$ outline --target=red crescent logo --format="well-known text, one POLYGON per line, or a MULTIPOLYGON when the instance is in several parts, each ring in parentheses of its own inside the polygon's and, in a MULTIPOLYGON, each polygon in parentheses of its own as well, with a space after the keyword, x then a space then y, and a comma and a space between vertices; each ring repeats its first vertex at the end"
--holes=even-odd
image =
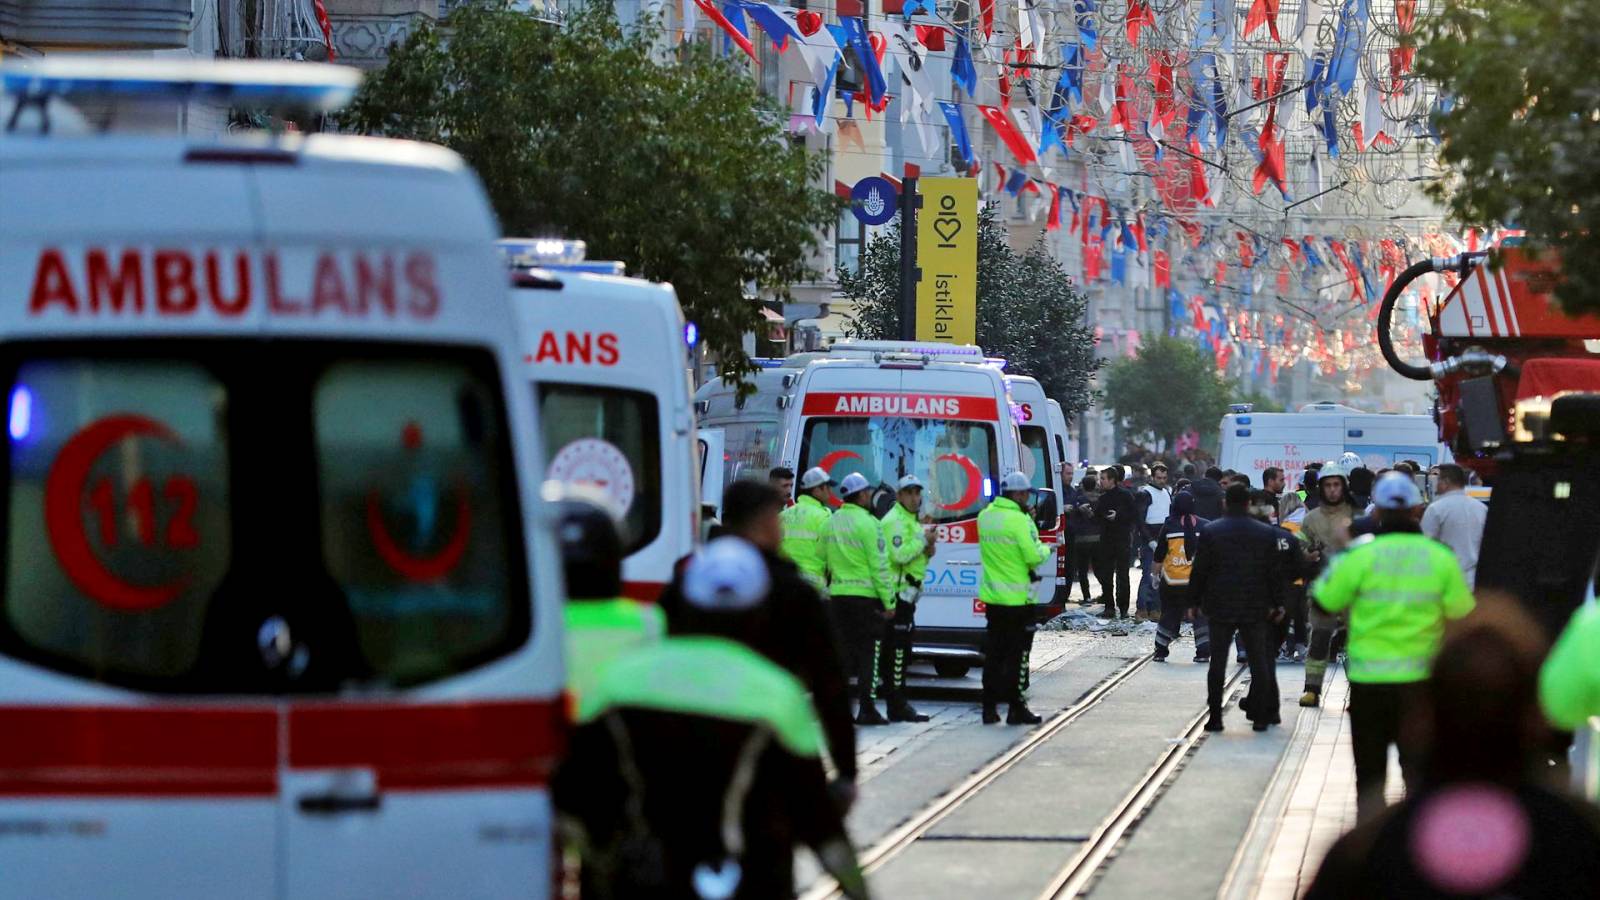
POLYGON ((955 504, 938 503, 941 509, 952 510, 964 509, 976 504, 982 495, 982 473, 971 459, 963 455, 951 453, 936 456, 935 463, 949 461, 956 463, 966 475, 966 490, 955 504))
POLYGON ((383 520, 380 497, 376 489, 369 493, 366 505, 366 524, 376 550, 383 562, 407 580, 413 582, 432 582, 443 578, 456 568, 464 556, 471 530, 471 513, 464 487, 458 489, 454 535, 439 552, 429 557, 414 556, 401 549, 388 532, 383 520))
MULTIPOLYGON (((863 459, 858 453, 848 450, 837 450, 826 455, 818 462, 818 467, 831 474, 833 467, 839 462, 845 459, 852 458, 859 460, 863 459)), ((842 506, 842 500, 830 493, 828 499, 829 505, 835 507, 842 506)))
POLYGON ((179 596, 191 580, 186 576, 165 584, 144 586, 130 584, 116 577, 100 562, 89 542, 83 522, 82 501, 90 469, 111 445, 130 437, 149 437, 179 444, 176 435, 164 424, 141 415, 119 414, 101 418, 84 427, 61 448, 47 475, 44 504, 47 535, 63 573, 80 591, 103 606, 124 611, 146 611, 162 607, 179 596))

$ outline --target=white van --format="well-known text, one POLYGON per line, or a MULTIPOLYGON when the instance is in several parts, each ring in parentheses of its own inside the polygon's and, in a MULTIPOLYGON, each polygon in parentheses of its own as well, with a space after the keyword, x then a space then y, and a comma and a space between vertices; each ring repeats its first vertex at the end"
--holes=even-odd
MULTIPOLYGON (((741 479, 767 480, 770 470, 779 465, 780 446, 794 386, 807 362, 823 355, 813 353, 778 359, 753 358, 756 370, 742 380, 719 376, 707 382, 694 393, 698 424, 703 430, 720 430, 723 445, 721 482, 725 486, 741 479), (740 395, 740 384, 748 386, 744 396, 740 395)), ((719 508, 721 497, 719 493, 714 502, 719 508)))
POLYGON ((1415 460, 1425 468, 1449 460, 1439 440, 1437 427, 1430 415, 1371 414, 1336 404, 1310 404, 1293 413, 1255 413, 1245 404, 1236 405, 1221 421, 1218 467, 1248 474, 1256 486, 1262 486, 1261 473, 1268 467, 1281 468, 1292 477, 1309 463, 1336 459, 1348 450, 1357 453, 1373 472, 1403 460, 1415 460))
POLYGON ((499 245, 513 265, 512 300, 521 337, 524 378, 531 378, 540 413, 545 460, 544 479, 592 485, 606 494, 625 517, 624 594, 653 602, 672 578, 675 565, 692 552, 699 530, 700 512, 696 446, 683 315, 671 286, 620 276, 621 265, 584 261, 582 242, 508 239, 499 245))
MULTIPOLYGON (((1071 436, 1064 412, 1059 402, 1050 398, 1047 402, 1049 425, 1053 442, 1062 465, 1076 462, 1078 442, 1071 436)), ((1056 591, 1052 602, 1063 607, 1070 590, 1067 580, 1069 559, 1065 542, 1065 519, 1066 513, 1065 494, 1073 489, 1073 485, 1063 481, 1058 492, 1058 507, 1061 511, 1062 538, 1056 556, 1057 563, 1055 583, 1056 591)), ((1078 474, 1075 468, 1074 477, 1078 474)), ((1057 472, 1061 471, 1058 465, 1057 472)))
MULTIPOLYGON (((0 372, 7 404, 3 492, 7 518, 0 611, 0 893, 16 897, 218 898, 547 897, 553 824, 546 783, 563 741, 560 560, 538 517, 538 414, 523 384, 492 214, 475 177, 453 152, 420 144, 331 136, 236 137, 221 141, 119 136, 61 137, 58 129, 0 135, 0 372)), ((7 91, 183 93, 202 83, 209 96, 280 108, 311 80, 318 96, 352 93, 353 70, 288 62, 289 98, 272 96, 281 66, 44 60, 29 70, 0 69, 7 91)))
MULTIPOLYGON (((1021 470, 1030 477, 1034 488, 1052 491, 1056 495, 1058 514, 1040 527, 1040 539, 1050 550, 1050 557, 1036 569, 1042 579, 1034 585, 1036 602, 1054 605, 1058 585, 1064 585, 1064 576, 1060 570, 1061 549, 1065 534, 1065 516, 1061 514, 1059 499, 1065 491, 1060 478, 1064 449, 1060 433, 1053 430, 1050 415, 1050 402, 1037 379, 1027 376, 1006 375, 1005 381, 1015 410, 1021 444, 1021 470)), ((1054 607, 1048 614, 1059 613, 1060 607, 1054 607)))

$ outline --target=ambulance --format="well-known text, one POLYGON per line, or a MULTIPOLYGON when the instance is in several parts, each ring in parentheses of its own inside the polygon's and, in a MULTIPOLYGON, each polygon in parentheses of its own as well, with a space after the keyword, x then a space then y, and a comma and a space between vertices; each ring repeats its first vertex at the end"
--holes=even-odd
POLYGON ((1055 604, 1057 588, 1065 586, 1065 573, 1060 569, 1065 535, 1065 516, 1061 514, 1059 500, 1065 490, 1061 482, 1061 464, 1065 458, 1061 431, 1054 428, 1051 418, 1051 403, 1037 379, 1028 376, 1006 375, 1005 380, 1010 395, 1021 442, 1021 470, 1029 476, 1034 489, 1052 492, 1057 499, 1055 517, 1040 523, 1040 539, 1052 552, 1036 571, 1042 578, 1035 585, 1036 599, 1046 605, 1045 615, 1059 614, 1061 606, 1055 604))
POLYGON ((1337 459, 1346 451, 1358 454, 1366 466, 1374 472, 1406 459, 1421 463, 1423 470, 1452 458, 1438 439, 1438 428, 1430 415, 1370 414, 1350 407, 1331 403, 1306 404, 1299 412, 1257 413, 1247 404, 1234 404, 1221 421, 1218 467, 1248 474, 1255 486, 1262 486, 1262 471, 1275 466, 1292 476, 1303 470, 1307 463, 1337 459))
POLYGON ((26 107, 0 139, 0 371, 6 398, 4 570, 0 619, 0 893, 10 897, 218 898, 545 897, 552 881, 552 814, 547 784, 563 743, 560 561, 538 504, 538 411, 526 387, 491 210, 474 175, 453 152, 422 144, 333 136, 64 136, 60 118, 44 131, 37 115, 84 96, 97 103, 201 95, 255 107, 328 109, 353 94, 355 70, 303 64, 48 60, 0 68, 0 86, 26 107))
MULTIPOLYGON (((1003 473, 1022 467, 1019 435, 1002 369, 975 347, 892 341, 845 341, 834 344, 827 353, 794 356, 758 374, 755 391, 737 411, 730 387, 713 382, 701 389, 703 425, 716 424, 734 434, 761 434, 759 463, 748 466, 751 475, 763 476, 769 467, 783 464, 799 473, 818 465, 840 480, 854 471, 865 475, 874 487, 875 511, 881 516, 895 500, 895 484, 906 474, 916 474, 926 485, 923 511, 937 541, 918 606, 916 655, 933 661, 941 676, 958 677, 980 662, 985 613, 978 595, 981 569, 975 516, 991 499, 1003 473)), ((1047 579, 1040 591, 1045 602, 1052 583, 1047 579)), ((730 437, 728 455, 737 457, 736 442, 730 437)))
POLYGON ((672 577, 676 564, 691 553, 700 527, 697 452, 685 335, 686 324, 672 287, 623 276, 621 263, 586 260, 582 241, 506 239, 498 243, 512 268, 512 304, 522 342, 522 368, 538 404, 546 466, 540 479, 591 485, 608 497, 624 521, 624 595, 654 602, 672 577))
MULTIPOLYGON (((716 433, 705 436, 708 450, 716 450, 710 444, 721 444, 721 482, 725 486, 739 479, 767 480, 770 470, 779 465, 779 448, 795 385, 804 366, 821 354, 799 354, 792 357, 778 359, 754 358, 755 371, 739 380, 720 376, 709 381, 695 393, 695 408, 701 431, 716 433), (741 384, 748 387, 741 395, 741 384)), ((720 508, 721 496, 719 492, 706 501, 720 508)), ((716 460, 708 462, 709 469, 716 460)))

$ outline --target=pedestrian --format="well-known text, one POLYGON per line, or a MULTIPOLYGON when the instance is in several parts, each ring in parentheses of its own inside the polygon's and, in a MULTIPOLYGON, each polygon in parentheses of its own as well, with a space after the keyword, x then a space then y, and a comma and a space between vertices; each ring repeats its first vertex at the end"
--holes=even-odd
POLYGON ((1110 620, 1129 615, 1130 595, 1131 539, 1138 522, 1133 494, 1122 485, 1123 471, 1119 465, 1112 465, 1101 471, 1101 496, 1096 504, 1095 513, 1102 526, 1101 553, 1101 564, 1106 577, 1115 584, 1101 581, 1106 603, 1102 615, 1110 620))
POLYGON ((793 896, 794 847, 808 845, 849 898, 869 895, 821 761, 821 736, 803 685, 795 677, 751 648, 747 638, 767 594, 766 568, 757 549, 731 535, 712 542, 690 559, 683 577, 684 610, 681 629, 659 643, 607 664, 593 693, 579 701, 579 720, 551 785, 554 804, 582 857, 583 896, 642 898, 718 897, 761 898, 793 896))
POLYGON ((1280 526, 1295 537, 1304 568, 1302 575, 1291 581, 1287 597, 1288 630, 1279 657, 1280 662, 1304 663, 1311 639, 1307 592, 1309 584, 1321 568, 1321 560, 1309 552, 1309 546, 1302 536, 1304 521, 1310 510, 1304 505, 1293 506, 1296 493, 1289 493, 1285 498, 1293 508, 1291 512, 1280 519, 1280 526))
POLYGON ((1297 535, 1296 530, 1275 523, 1276 497, 1265 488, 1251 492, 1251 516, 1259 521, 1272 526, 1279 534, 1283 573, 1287 582, 1284 586, 1285 612, 1274 631, 1272 646, 1277 655, 1276 662, 1294 662, 1293 649, 1297 643, 1303 643, 1304 616, 1296 612, 1297 606, 1303 605, 1306 579, 1317 574, 1318 564, 1310 559, 1297 535), (1303 630, 1291 633, 1292 627, 1303 630))
POLYGON ((795 479, 795 474, 792 469, 784 466, 779 466, 771 469, 769 473, 769 484, 784 498, 786 503, 792 502, 794 497, 795 479))
POLYGON ((1542 669, 1539 687, 1541 704, 1547 719, 1560 729, 1572 732, 1584 727, 1590 717, 1600 715, 1600 605, 1591 602, 1579 607, 1563 630, 1542 669))
POLYGON ((800 494, 795 503, 784 510, 781 515, 782 538, 780 552, 797 566, 802 575, 822 594, 827 591, 827 559, 824 541, 832 515, 828 507, 834 482, 830 475, 820 467, 813 467, 805 472, 800 481, 800 494))
MULTIPOLYGON (((1300 533, 1310 559, 1320 565, 1345 548, 1349 541, 1349 527, 1357 513, 1348 495, 1345 469, 1336 461, 1330 460, 1319 468, 1316 495, 1319 505, 1305 516, 1300 533)), ((1322 689, 1336 634, 1343 628, 1342 619, 1325 611, 1315 604, 1309 604, 1310 639, 1305 664, 1305 683, 1299 703, 1302 707, 1319 707, 1322 689)))
POLYGON ((556 505, 555 532, 560 547, 567 598, 563 613, 569 693, 580 700, 592 691, 604 666, 617 658, 661 640, 667 630, 661 608, 622 597, 622 563, 625 553, 617 519, 603 501, 576 487, 567 487, 556 505))
POLYGON ((1418 522, 1422 513, 1421 493, 1408 475, 1391 472, 1374 485, 1374 500, 1379 510, 1379 533, 1354 545, 1333 562, 1312 588, 1313 601, 1324 611, 1335 614, 1349 611, 1350 629, 1347 672, 1350 683, 1349 704, 1359 819, 1365 823, 1382 810, 1389 745, 1398 744, 1402 769, 1408 789, 1417 787, 1419 758, 1414 742, 1403 740, 1401 725, 1416 708, 1447 620, 1459 619, 1471 611, 1475 601, 1449 548, 1423 535, 1418 522))
POLYGON ((1240 631, 1244 633, 1252 685, 1245 709, 1255 731, 1263 731, 1280 720, 1272 638, 1276 623, 1283 615, 1284 574, 1282 569, 1283 539, 1275 528, 1250 518, 1250 488, 1233 483, 1225 494, 1225 515, 1200 530, 1190 588, 1210 623, 1211 637, 1217 648, 1210 661, 1207 698, 1209 714, 1205 729, 1214 732, 1223 730, 1223 690, 1227 667, 1226 648, 1240 631))
POLYGON ((844 503, 832 516, 824 538, 830 578, 830 607, 844 650, 846 671, 857 677, 858 710, 856 724, 867 726, 888 724, 876 706, 876 677, 884 624, 893 618, 894 592, 880 523, 870 510, 872 501, 870 485, 861 473, 850 473, 840 483, 839 492, 844 503))
POLYGON ((1199 664, 1208 663, 1210 658, 1209 623, 1191 601, 1190 584, 1199 531, 1208 521, 1194 515, 1194 500, 1189 492, 1181 492, 1173 497, 1171 510, 1154 553, 1155 564, 1159 567, 1160 617, 1155 638, 1154 661, 1167 662, 1171 644, 1179 638, 1183 621, 1187 616, 1193 619, 1194 645, 1194 661, 1199 664))
POLYGON ((1283 494, 1286 486, 1286 477, 1284 472, 1281 468, 1268 466, 1262 473, 1263 489, 1271 495, 1273 511, 1273 524, 1280 524, 1279 513, 1283 494))
POLYGON ((1077 576, 1076 563, 1076 533, 1072 526, 1073 513, 1078 506, 1087 502, 1087 498, 1074 480, 1075 468, 1071 461, 1061 463, 1061 481, 1062 489, 1058 505, 1062 512, 1064 525, 1058 550, 1061 578, 1056 597, 1057 604, 1070 603, 1072 587, 1077 576))
POLYGON ((1093 512, 1100 496, 1098 475, 1092 469, 1087 471, 1077 489, 1081 499, 1076 506, 1068 508, 1068 524, 1073 550, 1072 570, 1081 588, 1081 603, 1091 605, 1097 603, 1104 604, 1105 581, 1100 560, 1100 543, 1103 527, 1093 512), (1099 598, 1093 595, 1089 587, 1092 573, 1101 592, 1099 598))
POLYGON ((1048 557, 1048 550, 1039 539, 1038 530, 1028 511, 1033 492, 1030 478, 1015 469, 1002 478, 1000 495, 978 515, 978 534, 982 573, 979 594, 985 610, 986 622, 982 720, 986 725, 999 722, 998 702, 1008 702, 1007 724, 1036 724, 1042 720, 1026 706, 1025 695, 1028 684, 1031 647, 1037 624, 1030 586, 1038 577, 1033 570, 1048 557))
POLYGON ((1371 502, 1371 493, 1377 477, 1372 471, 1364 466, 1347 469, 1348 491, 1351 502, 1358 515, 1365 514, 1371 502))
POLYGON ((1143 510, 1140 527, 1138 531, 1141 580, 1137 596, 1137 618, 1154 620, 1159 617, 1159 580, 1154 556, 1157 545, 1165 536, 1165 527, 1171 512, 1171 494, 1167 486, 1168 469, 1164 463, 1157 461, 1151 466, 1149 481, 1139 488, 1137 497, 1143 510))
POLYGON ((929 560, 935 554, 936 544, 928 530, 929 526, 919 519, 925 488, 916 475, 908 474, 898 482, 895 504, 881 522, 896 600, 892 619, 885 624, 884 651, 880 656, 879 676, 885 687, 888 720, 892 722, 925 722, 929 716, 918 713, 906 697, 906 668, 909 664, 914 642, 915 614, 929 560))
POLYGON ((1206 470, 1203 477, 1193 483, 1190 489, 1195 499, 1195 514, 1205 519, 1212 520, 1220 518, 1223 512, 1223 489, 1221 483, 1224 474, 1221 469, 1213 466, 1206 470))
POLYGON ((1449 546, 1454 553, 1469 587, 1474 586, 1477 565, 1487 514, 1487 506, 1466 493, 1466 472, 1456 464, 1439 465, 1435 489, 1436 497, 1424 512, 1421 524, 1424 534, 1449 546))
POLYGON ((1307 463, 1302 476, 1300 493, 1302 501, 1308 510, 1313 510, 1321 503, 1317 488, 1320 470, 1324 463, 1318 462, 1307 463))
MULTIPOLYGON (((752 647, 799 679, 810 695, 817 719, 821 723, 837 780, 832 786, 839 797, 853 800, 858 770, 849 686, 836 631, 829 617, 824 594, 779 550, 786 535, 779 513, 790 514, 796 507, 784 509, 782 495, 768 485, 744 478, 729 485, 723 496, 724 527, 728 534, 747 540, 762 555, 770 587, 765 603, 752 612, 746 640, 752 647)), ((683 572, 678 574, 659 598, 671 633, 682 631, 684 614, 691 608, 683 596, 683 572)))
POLYGON ((1536 690, 1542 644, 1539 626, 1513 600, 1486 603, 1450 630, 1434 663, 1431 678, 1418 692, 1415 717, 1406 724, 1425 732, 1428 749, 1425 779, 1398 804, 1334 842, 1305 896, 1306 900, 1441 900, 1469 897, 1553 900, 1596 896, 1600 878, 1600 815, 1590 803, 1549 789, 1540 776, 1546 731, 1538 717, 1536 690))

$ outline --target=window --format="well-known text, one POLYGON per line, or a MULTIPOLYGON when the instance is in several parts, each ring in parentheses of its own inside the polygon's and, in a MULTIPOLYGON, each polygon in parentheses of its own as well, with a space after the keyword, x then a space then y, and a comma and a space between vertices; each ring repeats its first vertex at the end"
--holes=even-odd
POLYGON ((7 384, 9 440, 0 443, 5 477, 0 492, 8 517, 0 610, 0 653, 95 681, 175 693, 311 693, 377 689, 431 681, 510 653, 525 642, 532 628, 516 481, 494 359, 487 351, 309 341, 142 342, 13 345, 0 355, 0 377, 7 384))
POLYGON ((662 511, 661 448, 657 404, 653 394, 572 384, 544 383, 539 388, 542 427, 548 468, 545 477, 561 481, 589 483, 608 495, 624 513, 625 546, 630 553, 649 544, 660 532, 662 511))
POLYGON ((1049 435, 1044 427, 1024 425, 1020 429, 1022 446, 1027 452, 1023 457, 1023 468, 1035 488, 1054 488, 1054 476, 1050 471, 1049 458, 1049 435))
POLYGON ((750 478, 766 481, 770 469, 774 466, 781 432, 779 423, 775 421, 746 421, 710 426, 724 429, 724 485, 729 485, 741 478, 750 478))
POLYGON ((837 230, 836 247, 836 272, 841 273, 858 274, 861 270, 861 257, 866 241, 866 226, 847 208, 841 214, 837 230))
POLYGON ((807 421, 802 441, 799 471, 822 465, 837 481, 854 472, 862 473, 874 487, 893 492, 899 479, 908 474, 916 474, 925 484, 924 512, 937 524, 973 517, 988 502, 996 478, 998 460, 993 425, 983 423, 891 417, 818 417, 807 421))

